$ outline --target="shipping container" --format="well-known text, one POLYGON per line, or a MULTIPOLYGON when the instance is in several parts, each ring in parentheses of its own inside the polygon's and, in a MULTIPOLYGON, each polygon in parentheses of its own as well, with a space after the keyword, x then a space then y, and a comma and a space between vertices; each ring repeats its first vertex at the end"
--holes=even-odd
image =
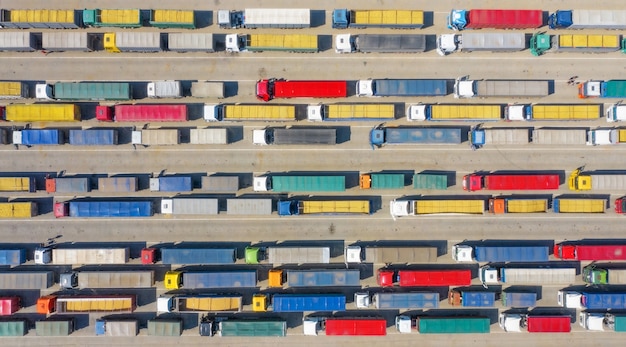
POLYGON ((230 193, 238 191, 240 187, 239 176, 203 176, 201 180, 201 190, 209 192, 228 192, 230 193))
POLYGON ((545 198, 536 198, 538 199, 526 198, 507 197, 503 198, 489 198, 489 212, 496 214, 511 213, 546 213, 549 206, 549 200, 545 198))
POLYGON ((198 198, 175 198, 171 199, 161 199, 161 214, 184 215, 217 215, 219 212, 219 206, 218 199, 198 198))
POLYGON ((53 279, 53 271, 18 271, 8 272, 4 272, 0 272, 0 289, 5 290, 35 290, 46 289, 52 286, 54 282, 53 279))
POLYGON ((29 91, 28 84, 24 82, 14 81, 0 81, 0 99, 21 99, 30 97, 29 91))
POLYGON ((63 31, 61 32, 42 32, 42 49, 47 52, 66 51, 82 51, 87 52, 95 50, 95 37, 86 32, 71 32, 63 31))
POLYGON ((139 323, 137 319, 127 319, 123 320, 107 319, 97 319, 95 323, 95 332, 96 336, 136 336, 139 331, 139 323))
POLYGON ((109 193, 113 193, 124 192, 125 193, 138 191, 138 177, 105 177, 103 178, 98 178, 98 191, 103 192, 109 193))
POLYGON ((53 29, 77 29, 82 27, 83 23, 80 10, 67 10, 45 9, 0 9, 0 28, 24 29, 35 28, 42 29, 46 28, 53 29))
POLYGON ((181 336, 183 329, 183 322, 180 318, 176 319, 162 319, 152 319, 148 320, 148 336, 181 336))
POLYGON ((390 121, 395 119, 395 104, 373 104, 337 104, 315 105, 309 105, 307 108, 307 120, 312 121, 390 121))
POLYGON ((560 178, 558 174, 483 174, 471 174, 463 177, 463 189, 467 191, 488 190, 551 190, 558 189, 560 184, 560 178))
POLYGON ((67 217, 79 217, 83 218, 98 217, 149 217, 153 215, 152 201, 97 201, 82 201, 56 202, 54 205, 54 214, 56 218, 67 217))
POLYGON ((423 189, 446 190, 448 187, 448 175, 446 174, 422 173, 413 175, 413 189, 423 189))
POLYGON ((209 33, 168 33, 168 50, 179 52, 205 52, 210 53, 214 52, 215 46, 213 34, 209 33))
POLYGON ((360 10, 334 9, 332 15, 332 27, 336 29, 359 28, 391 28, 418 29, 423 27, 424 23, 424 12, 420 10, 394 10, 390 9, 380 10, 360 10))
POLYGON ((177 28, 196 29, 195 14, 193 10, 172 10, 154 9, 150 11, 149 24, 154 27, 161 28, 177 28))
POLYGON ((457 30, 472 29, 483 29, 487 28, 496 29, 527 29, 538 28, 544 25, 544 16, 542 10, 520 9, 483 9, 461 10, 454 9, 448 14, 447 21, 447 25, 449 29, 457 30))
POLYGON ((74 331, 75 325, 75 317, 62 318, 58 317, 53 317, 52 319, 36 321, 35 324, 36 336, 66 336, 70 335, 74 331))
POLYGON ((264 79, 257 82, 256 87, 256 95, 258 99, 265 101, 269 101, 276 98, 344 98, 348 96, 347 85, 347 81, 326 81, 320 80, 298 81, 291 81, 283 79, 271 78, 273 79, 264 79))
POLYGON ((141 14, 139 9, 86 9, 82 11, 82 20, 86 26, 101 27, 115 27, 132 28, 141 27, 143 23, 142 22, 141 14))
POLYGON ((28 32, 0 32, 0 51, 28 52, 32 52, 38 49, 38 43, 35 37, 34 33, 28 32))
POLYGON ((36 202, 0 202, 0 219, 7 218, 31 218, 37 216, 38 212, 38 208, 36 202))
POLYGON ((79 105, 69 104, 10 104, 5 107, 5 115, 4 119, 7 121, 24 122, 64 122, 81 121, 81 115, 79 105))

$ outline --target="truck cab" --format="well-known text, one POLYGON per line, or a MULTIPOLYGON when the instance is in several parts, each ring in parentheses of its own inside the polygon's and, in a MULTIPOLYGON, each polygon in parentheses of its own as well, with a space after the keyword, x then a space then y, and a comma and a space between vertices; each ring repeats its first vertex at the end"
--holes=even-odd
POLYGON ((309 336, 317 336, 319 331, 324 330, 325 326, 325 317, 312 317, 308 316, 303 318, 303 329, 304 335, 309 336))
POLYGON ((579 313, 579 323, 581 327, 587 330, 594 331, 605 331, 605 325, 606 315, 602 313, 592 313, 583 311, 579 313))
POLYGON ((429 113, 430 107, 427 105, 422 104, 419 104, 415 105, 409 105, 406 112, 406 116, 408 121, 424 121, 430 119, 430 115, 429 113))
POLYGON ((401 316, 396 316, 395 321, 395 325, 398 332, 403 333, 411 333, 414 326, 413 324, 414 320, 409 316, 403 315, 399 315, 401 316))
POLYGON ((458 10, 452 9, 448 16, 446 20, 448 29, 452 29, 456 31, 459 30, 463 30, 467 24, 467 12, 469 11, 463 10, 458 10))
POLYGON ((259 191, 270 191, 272 186, 270 177, 266 176, 261 176, 263 177, 254 177, 253 180, 253 190, 258 192, 259 191))
POLYGON ((307 120, 310 121, 323 121, 324 115, 324 109, 323 105, 308 105, 307 108, 307 120))
POLYGON ((350 23, 350 11, 347 9, 334 9, 332 13, 332 28, 339 29, 347 29, 350 23))
POLYGON ((474 261, 473 254, 473 248, 472 246, 464 245, 453 245, 451 251, 453 260, 457 261, 458 262, 470 262, 474 261))
POLYGON ((479 268, 479 278, 484 287, 486 287, 488 283, 489 284, 498 284, 499 282, 499 274, 500 270, 498 268, 492 267, 488 265, 486 265, 479 268))
POLYGON ((252 308, 253 312, 267 312, 270 300, 269 295, 265 294, 258 293, 253 295, 252 300, 252 308))
POLYGON ((583 175, 581 169, 575 169, 569 177, 568 182, 568 188, 575 191, 586 190, 592 190, 592 180, 591 176, 587 175, 583 175))
POLYGON ((227 34, 225 40, 225 48, 227 52, 239 52, 246 51, 245 46, 246 35, 231 34, 227 34))
POLYGON ((442 34, 437 37, 437 52, 440 56, 444 56, 451 53, 455 52, 457 50, 459 42, 459 35, 453 34, 442 34))
POLYGON ((258 99, 265 101, 269 101, 273 99, 274 91, 273 93, 274 87, 274 79, 265 79, 263 80, 259 80, 256 85, 256 95, 258 99))
POLYGON ((69 289, 76 288, 78 285, 78 273, 76 272, 71 272, 67 273, 64 273, 60 274, 60 278, 59 283, 61 288, 65 289, 69 289))
POLYGON ((593 130, 589 130, 587 134, 587 145, 591 145, 595 146, 600 145, 612 145, 618 143, 618 130, 614 129, 595 129, 593 130))
POLYGON ((460 78, 455 80, 454 89, 454 98, 470 98, 476 96, 475 88, 475 80, 468 80, 464 78, 460 78))
POLYGON ((611 105, 610 106, 606 108, 606 118, 607 122, 615 122, 622 121, 626 120, 626 105, 622 105, 619 103, 611 105))
POLYGON ((483 177, 480 175, 475 174, 471 174, 469 175, 465 175, 463 178, 462 184, 463 190, 470 191, 474 191, 481 190, 483 187, 483 177))
POLYGON ((54 90, 53 85, 47 84, 36 84, 35 91, 35 95, 37 99, 54 100, 54 90))
POLYGON ((214 327, 215 325, 213 321, 209 319, 209 317, 205 315, 203 315, 199 324, 199 335, 202 336, 208 336, 210 337, 214 335, 214 327))
POLYGON ((375 94, 374 81, 370 79, 371 80, 360 80, 356 82, 356 92, 357 96, 374 96, 375 94))
POLYGON ((500 313, 498 321, 500 327, 506 332, 522 332, 522 329, 525 325, 525 315, 520 314, 504 313, 500 313))
POLYGON ((158 313, 167 312, 173 312, 176 308, 176 304, 175 296, 170 294, 164 294, 157 298, 157 311, 158 313))
POLYGON ((578 91, 579 89, 578 96, 580 98, 589 98, 600 97, 602 93, 601 94, 602 81, 588 81, 578 85, 578 91))
POLYGON ((156 248, 145 248, 141 250, 141 260, 142 264, 153 264, 157 262, 157 256, 158 256, 156 248))
POLYGON ((593 264, 583 267, 582 275, 583 281, 590 284, 608 284, 609 282, 608 276, 610 272, 606 269, 598 268, 593 264))
POLYGON ((166 289, 180 289, 183 285, 183 273, 179 271, 167 271, 164 278, 164 285, 166 289))
POLYGON ((521 105, 514 104, 505 106, 505 119, 511 121, 523 121, 532 119, 532 107, 529 105, 521 105))
POLYGON ((359 246, 347 246, 344 253, 345 255, 345 259, 347 263, 361 263, 363 260, 362 252, 362 248, 359 246))
POLYGON ((235 28, 241 28, 244 24, 244 15, 243 11, 218 10, 217 13, 218 25, 222 28, 228 28, 226 29, 235 28))
POLYGON ((266 248, 262 247, 253 247, 249 246, 245 248, 245 263, 248 264, 258 264, 262 261, 267 259, 267 253, 266 248))
POLYGON ((401 217, 404 216, 410 216, 414 214, 413 207, 414 205, 412 201, 406 200, 393 200, 390 204, 390 213, 394 219, 397 216, 401 217))
POLYGON ((268 287, 273 288, 282 288, 283 284, 285 281, 284 274, 283 270, 277 269, 270 269, 268 275, 268 287))
POLYGON ((69 203, 67 202, 55 202, 53 208, 55 218, 69 217, 69 203))
POLYGON ((266 129, 257 130, 253 130, 253 144, 258 145, 268 145, 272 144, 274 140, 273 129, 266 128, 266 129))
POLYGON ((396 281, 396 273, 394 270, 386 269, 379 269, 377 275, 377 284, 381 286, 382 287, 392 287, 396 281))
POLYGON ((203 107, 203 117, 205 121, 209 122, 222 121, 223 119, 223 106, 218 104, 205 104, 203 107))
POLYGON ((371 297, 369 293, 370 292, 356 292, 354 295, 354 302, 357 308, 361 309, 368 308, 371 304, 371 297))
POLYGON ((578 309, 583 308, 582 303, 582 294, 578 292, 572 291, 562 290, 557 292, 557 300, 559 305, 563 307, 569 308, 573 308, 578 309))
POLYGON ((557 10, 557 11, 549 15, 548 20, 548 24, 550 29, 556 29, 567 28, 573 24, 572 14, 572 10, 557 10))
POLYGON ((355 47, 354 45, 355 43, 353 37, 349 34, 343 34, 339 35, 336 35, 335 40, 335 52, 338 53, 351 53, 355 51, 355 47))
POLYGON ((35 264, 50 264, 52 261, 52 248, 48 247, 38 247, 40 248, 36 248, 34 254, 34 258, 35 264))

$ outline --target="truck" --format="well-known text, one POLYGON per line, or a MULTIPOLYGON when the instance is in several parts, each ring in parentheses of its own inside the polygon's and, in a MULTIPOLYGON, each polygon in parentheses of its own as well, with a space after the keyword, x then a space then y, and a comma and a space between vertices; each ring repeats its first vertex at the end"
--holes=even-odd
POLYGON ((527 29, 538 28, 544 25, 543 10, 527 9, 482 9, 462 10, 452 9, 447 18, 447 27, 456 31, 460 31, 466 29, 484 29, 488 28, 495 29, 527 29))
POLYGON ((610 29, 615 30, 622 29, 626 29, 626 11, 622 10, 584 10, 576 9, 574 10, 558 10, 550 14, 548 18, 548 24, 550 29, 610 29))
POLYGON ((362 263, 385 264, 403 264, 437 262, 438 251, 437 247, 415 247, 405 246, 397 247, 375 246, 368 246, 364 247, 358 246, 346 246, 344 251, 346 263, 362 263))
POLYGON ((91 100, 124 101, 132 99, 132 92, 130 83, 126 82, 59 82, 52 84, 36 84, 36 99, 69 101, 82 100, 91 100))
POLYGON ((571 316, 567 315, 537 315, 513 313, 506 313, 504 312, 499 314, 499 326, 506 332, 521 332, 526 331, 530 333, 569 333, 571 330, 571 316))
POLYGON ((332 28, 338 29, 357 28, 387 28, 418 29, 423 27, 424 23, 424 12, 420 10, 362 10, 334 9, 332 15, 332 28))
POLYGON ((309 105, 307 108, 307 120, 312 121, 371 121, 375 120, 384 121, 390 121, 395 119, 395 104, 327 104, 325 105, 309 105))
POLYGON ((345 176, 324 176, 320 175, 314 176, 283 176, 272 175, 268 176, 253 177, 253 188, 255 192, 263 191, 286 192, 292 193, 299 192, 342 192, 346 190, 345 176))
POLYGON ((601 172, 585 172, 583 167, 575 169, 569 177, 568 184, 570 190, 578 191, 597 190, 608 190, 613 191, 626 189, 626 174, 611 174, 609 173, 605 174, 601 172))
POLYGON ((216 288, 254 288, 257 284, 257 270, 231 270, 229 271, 217 271, 195 272, 189 271, 185 272, 177 271, 167 271, 164 280, 165 289, 178 289, 182 288, 189 289, 216 288))
POLYGON ((553 252, 556 258, 567 260, 589 261, 608 260, 626 260, 626 244, 613 243, 605 244, 590 243, 588 244, 576 242, 564 242, 555 244, 553 252))
POLYGON ((235 319, 228 318, 215 321, 203 320, 200 324, 200 331, 202 336, 213 336, 214 333, 219 336, 226 337, 284 337, 287 335, 287 322, 281 319, 273 318, 243 319, 235 319))
POLYGON ((36 336, 67 336, 71 334, 74 330, 75 326, 75 318, 73 317, 62 318, 58 317, 53 317, 46 320, 35 321, 36 336))
POLYGON ((190 129, 190 144, 213 145, 224 145, 229 143, 228 129, 224 128, 199 128, 195 129, 190 129))
POLYGON ((155 9, 151 9, 148 23, 152 26, 163 29, 168 28, 196 29, 195 14, 193 10, 173 10, 155 9))
POLYGON ((164 43, 159 32, 133 32, 128 31, 124 32, 108 32, 104 33, 104 38, 103 42, 105 51, 113 53, 131 52, 150 53, 158 52, 164 50, 164 43))
POLYGON ((285 246, 271 247, 266 248, 249 246, 245 250, 245 260, 247 264, 258 264, 261 262, 265 262, 276 265, 285 264, 306 264, 310 263, 321 264, 326 264, 330 263, 330 247, 289 247, 285 246))
POLYGON ((102 27, 111 27, 134 28, 142 26, 142 17, 139 9, 86 9, 82 11, 82 21, 85 26, 102 27))
POLYGON ((12 133, 12 143, 15 145, 35 146, 42 145, 59 145, 64 144, 64 140, 63 133, 58 129, 26 129, 22 130, 14 130, 12 133))
POLYGON ((347 85, 347 81, 331 80, 303 80, 299 81, 272 78, 268 79, 259 80, 256 85, 256 95, 259 100, 268 101, 277 98, 344 98, 348 96, 347 85))
POLYGON ((296 120, 296 109, 294 105, 261 105, 257 104, 243 105, 239 104, 235 105, 231 104, 206 104, 204 107, 204 119, 207 121, 292 121, 296 120))
POLYGON ((151 201, 128 201, 124 200, 112 201, 90 200, 80 200, 82 201, 55 202, 53 206, 53 212, 56 218, 70 217, 85 218, 101 218, 124 217, 151 217, 154 213, 151 201))
POLYGON ((387 324, 386 319, 377 317, 330 317, 332 318, 306 316, 303 320, 303 325, 304 335, 308 335, 317 336, 318 332, 324 330, 326 336, 386 336, 387 324))
POLYGON ((392 218, 410 216, 415 216, 433 214, 483 214, 485 210, 485 200, 471 199, 464 200, 456 199, 434 199, 432 200, 392 200, 390 203, 390 213, 392 218))
POLYGON ((372 128, 370 135, 370 142, 371 146, 380 148, 386 145, 404 145, 441 144, 450 145, 459 144, 463 141, 461 133, 462 129, 458 127, 379 127, 372 128))
POLYGON ((377 283, 382 287, 391 287, 397 284, 401 287, 413 287, 417 286, 421 287, 442 286, 470 286, 472 275, 470 269, 450 269, 428 270, 395 270, 384 268, 377 270, 377 283))
POLYGON ((558 197, 553 199, 553 211, 556 213, 604 213, 606 209, 608 200, 604 199, 576 198, 568 198, 558 197))
POLYGON ((579 322, 580 326, 587 330, 594 331, 603 331, 626 332, 626 316, 620 314, 606 313, 596 313, 583 311, 579 313, 579 322))
POLYGON ((588 80, 590 81, 583 82, 578 85, 578 97, 582 99, 585 98, 624 98, 626 95, 626 80, 610 80, 604 81, 588 80))
POLYGON ((448 300, 449 304, 454 306, 471 307, 492 307, 495 305, 496 297, 496 293, 491 291, 482 291, 468 290, 456 288, 449 291, 448 300))
POLYGON ((542 105, 538 104, 526 105, 513 104, 505 107, 505 119, 511 121, 529 121, 534 120, 541 121, 548 120, 553 121, 576 120, 580 121, 587 120, 594 120, 601 117, 601 110, 602 106, 598 104, 560 104, 542 105))
POLYGON ((0 177, 0 192, 36 192, 35 177, 0 177))
POLYGON ((560 145, 564 146, 573 145, 583 145, 587 143, 587 130, 583 128, 536 128, 532 130, 532 144, 541 145, 560 145))
POLYGON ((148 336, 181 336, 183 329, 183 322, 181 318, 174 318, 166 319, 158 318, 148 320, 147 325, 148 330, 147 332, 148 336))
POLYGON ((81 17, 81 10, 34 9, 0 9, 0 27, 4 28, 19 29, 39 28, 60 29, 77 29, 83 27, 83 21, 81 17))
POLYGON ((455 81, 454 90, 454 94, 455 98, 490 97, 517 97, 521 98, 544 97, 550 95, 550 81, 544 80, 471 80, 460 78, 455 81))
POLYGON ((411 333, 414 329, 423 334, 456 334, 479 333, 490 333, 490 321, 488 317, 460 316, 448 316, 444 317, 428 316, 424 316, 414 317, 406 315, 401 315, 395 317, 395 325, 398 332, 403 333, 411 333))
POLYGON ((509 197, 495 197, 489 199, 489 212, 494 214, 515 213, 543 213, 547 212, 549 205, 549 200, 546 198, 519 198, 513 196, 509 197))
POLYGON ((165 81, 161 81, 151 82, 147 84, 147 96, 150 98, 182 98, 182 90, 181 81, 167 80, 165 81))
POLYGON ((102 177, 98 178, 98 191, 107 193, 134 192, 138 191, 138 178, 130 176, 129 177, 123 176, 118 177, 102 177))
POLYGON ((406 116, 408 121, 423 121, 427 120, 442 121, 496 121, 502 119, 502 106, 494 104, 418 104, 412 105, 407 106, 406 116))
POLYGON ((526 292, 510 290, 506 290, 501 293, 501 299, 503 307, 532 307, 536 306, 537 298, 537 292, 526 292))
POLYGON ((218 199, 206 198, 174 198, 170 199, 161 199, 161 214, 180 215, 217 215, 219 212, 219 203, 218 199))
POLYGON ((96 106, 96 119, 100 121, 133 122, 183 122, 188 120, 188 109, 186 104, 119 104, 112 107, 102 105, 96 106))
POLYGON ((319 128, 292 128, 267 128, 259 130, 253 130, 253 144, 258 145, 335 145, 337 140, 337 129, 319 128))
POLYGON ((413 188, 416 189, 439 190, 446 190, 448 187, 448 175, 444 174, 430 173, 425 171, 421 173, 413 175, 413 188))
POLYGON ((352 53, 356 52, 367 53, 418 53, 425 52, 426 48, 426 41, 427 35, 419 34, 365 34, 359 35, 341 34, 335 36, 335 53, 352 53))
POLYGON ((476 173, 463 176, 463 190, 469 191, 488 190, 554 190, 559 189, 560 179, 559 174, 499 174, 495 173, 491 174, 479 174, 476 173))
POLYGON ((214 38, 212 33, 200 33, 192 32, 190 33, 168 33, 168 50, 176 52, 198 52, 213 53, 215 50, 215 45, 214 38))
MULTIPOLYGON (((607 122, 618 122, 626 120, 626 105, 622 105, 621 103, 615 103, 617 104, 612 104, 606 108, 606 118, 607 122)), ((620 142, 622 142, 621 140, 620 138, 620 142)))
POLYGON ((584 34, 569 34, 551 35, 543 33, 536 33, 531 37, 530 44, 530 50, 532 55, 539 56, 547 52, 569 52, 592 53, 603 53, 614 52, 622 49, 622 44, 621 35, 584 34))
POLYGON ((614 309, 621 310, 626 309, 626 292, 594 292, 563 290, 557 292, 557 300, 559 305, 563 307, 577 309, 604 310, 614 309))
POLYGON ((489 265, 485 265, 479 268, 479 278, 485 287, 489 284, 506 284, 510 285, 523 284, 535 284, 539 283, 543 285, 560 284, 568 284, 575 283, 577 270, 576 268, 542 267, 518 267, 510 265, 503 267, 496 267, 489 265))
POLYGON ((582 274, 583 282, 596 285, 607 284, 626 284, 626 269, 604 267, 593 263, 584 267, 583 266, 582 274))
POLYGON ((185 192, 192 191, 193 187, 191 176, 160 176, 162 177, 150 178, 149 187, 150 191, 169 192, 185 192))
POLYGON ((139 331, 139 323, 137 319, 110 319, 96 319, 95 324, 95 332, 96 336, 136 336, 139 331))
POLYGON ((440 295, 436 292, 382 292, 371 294, 367 292, 356 292, 354 295, 354 302, 357 308, 368 308, 373 305, 377 309, 435 309, 439 307, 440 295))
POLYGON ((359 187, 362 189, 400 189, 404 188, 405 182, 405 176, 401 173, 397 174, 387 173, 362 173, 359 178, 359 187))
POLYGON ((37 313, 42 314, 68 314, 104 312, 109 313, 132 313, 136 308, 136 295, 84 295, 64 296, 49 295, 38 298, 37 303, 37 313))
POLYGON ((154 284, 154 271, 72 271, 67 273, 61 273, 59 283, 60 287, 65 289, 80 288, 78 289, 93 288, 151 288, 154 284))
POLYGON ((0 81, 0 99, 5 100, 11 100, 29 98, 30 96, 28 85, 27 83, 18 81, 0 81))
POLYGON ((288 287, 332 287, 355 286, 360 286, 360 271, 357 269, 332 270, 328 269, 326 270, 287 270, 285 271, 288 287))
POLYGON ((317 311, 346 311, 346 296, 343 294, 275 294, 271 296, 271 304, 270 301, 270 296, 265 294, 254 294, 252 299, 253 311, 258 312, 267 312, 270 307, 273 312, 294 312, 317 311))
POLYGON ((36 216, 38 212, 38 206, 36 202, 0 202, 0 219, 7 218, 30 218, 36 216))
POLYGON ((243 299, 241 295, 212 294, 194 295, 181 295, 165 294, 157 297, 157 312, 164 312, 169 313, 173 312, 180 313, 189 313, 204 312, 223 311, 240 312, 242 309, 242 301, 243 299))
POLYGON ((468 135, 472 148, 480 148, 486 145, 524 145, 528 144, 530 140, 529 135, 529 129, 503 128, 489 128, 485 129, 481 128, 473 128, 468 135))
POLYGON ((218 25, 222 28, 247 28, 251 29, 260 28, 273 28, 290 29, 309 28, 311 25, 311 10, 298 8, 252 8, 248 9, 231 11, 227 10, 217 10, 217 19, 218 25))
POLYGON ((12 319, 10 320, 4 320, 0 321, 0 337, 15 337, 24 336, 28 331, 27 320, 23 319, 12 319))
POLYGON ((79 146, 103 146, 118 145, 118 131, 115 129, 101 129, 93 128, 84 130, 72 129, 69 130, 69 144, 79 146))
POLYGON ((34 290, 47 289, 53 285, 53 271, 4 271, 0 273, 0 289, 5 290, 34 290))
POLYGON ((132 131, 131 138, 131 142, 133 145, 154 146, 159 146, 176 145, 180 143, 180 129, 143 129, 136 131, 132 131))
POLYGON ((162 264, 196 264, 200 265, 217 264, 234 264, 236 260, 237 256, 235 248, 160 248, 162 264))
POLYGON ((26 249, 2 249, 0 252, 0 265, 6 265, 15 266, 20 265, 26 262, 26 249))
POLYGON ((317 35, 298 34, 289 34, 285 35, 279 34, 246 34, 242 35, 234 34, 227 34, 225 43, 227 52, 257 52, 270 51, 287 52, 310 53, 318 52, 318 39, 317 35))
POLYGON ((203 176, 201 179, 201 190, 209 192, 234 192, 238 191, 240 187, 239 178, 238 176, 217 176, 213 175, 211 176, 203 176))
POLYGON ((370 79, 368 80, 360 80, 356 82, 356 95, 360 97, 376 97, 395 96, 402 97, 425 96, 444 96, 448 94, 448 80, 442 79, 370 79))
POLYGON ((463 33, 461 34, 442 34, 437 37, 437 53, 442 56, 458 51, 463 52, 483 51, 494 52, 512 52, 524 50, 526 47, 525 33, 463 33))
POLYGON ((279 216, 303 215, 308 214, 322 214, 326 215, 345 214, 372 214, 371 203, 369 200, 290 200, 286 201, 280 200, 277 205, 277 211, 279 216))
POLYGON ((486 262, 490 263, 497 262, 547 262, 549 259, 549 247, 537 245, 533 246, 503 246, 489 245, 485 243, 482 245, 475 245, 459 244, 452 246, 451 253, 454 260, 458 262, 486 262))
POLYGON ((79 106, 74 104, 10 104, 5 106, 4 120, 18 122, 72 122, 81 120, 81 115, 79 106))
POLYGON ((39 247, 35 249, 34 256, 35 264, 70 265, 92 265, 115 264, 126 264, 129 260, 129 248, 125 247, 113 248, 61 248, 39 247))
POLYGON ((273 200, 270 198, 253 198, 249 199, 243 198, 235 198, 231 199, 226 199, 226 214, 231 215, 271 215, 273 210, 272 206, 273 200))
POLYGON ((64 31, 60 32, 42 32, 42 42, 41 49, 47 52, 72 51, 78 51, 89 52, 95 49, 94 45, 95 41, 87 32, 71 32, 64 31))

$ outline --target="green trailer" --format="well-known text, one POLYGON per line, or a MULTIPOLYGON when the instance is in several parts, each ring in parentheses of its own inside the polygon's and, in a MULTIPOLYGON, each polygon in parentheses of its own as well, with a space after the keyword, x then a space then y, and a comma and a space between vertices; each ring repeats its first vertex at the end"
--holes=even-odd
POLYGON ((178 319, 153 319, 148 321, 148 336, 181 336, 183 328, 182 320, 178 319))
POLYGON ((79 83, 65 82, 54 83, 53 90, 54 99, 61 100, 131 100, 131 88, 130 83, 124 82, 83 82, 79 83))
POLYGON ((60 319, 37 321, 36 324, 36 336, 67 336, 71 334, 74 330, 74 318, 67 319, 60 319))
POLYGON ((360 177, 360 187, 363 189, 400 189, 404 188, 404 174, 393 174, 371 173, 367 174, 362 174, 360 177))
POLYGON ((414 189, 427 189, 442 190, 446 190, 448 186, 448 179, 447 175, 443 174, 426 174, 422 173, 420 174, 415 174, 413 177, 413 185, 414 189))
POLYGON ((27 326, 27 322, 24 320, 13 320, 11 321, 0 321, 0 337, 23 336, 25 335, 28 329, 27 326))
POLYGON ((489 318, 483 317, 416 317, 416 323, 418 332, 424 334, 454 334, 477 333, 490 333, 490 322, 489 318))
POLYGON ((612 323, 613 329, 613 331, 618 332, 626 332, 626 315, 621 315, 613 314, 612 317, 612 322, 609 320, 610 325, 612 323))
POLYGON ((286 321, 280 320, 227 320, 219 322, 218 333, 222 336, 275 336, 282 337, 286 336, 287 325, 286 321))
POLYGON ((272 176, 271 186, 273 191, 278 192, 343 192, 346 188, 344 176, 272 176))

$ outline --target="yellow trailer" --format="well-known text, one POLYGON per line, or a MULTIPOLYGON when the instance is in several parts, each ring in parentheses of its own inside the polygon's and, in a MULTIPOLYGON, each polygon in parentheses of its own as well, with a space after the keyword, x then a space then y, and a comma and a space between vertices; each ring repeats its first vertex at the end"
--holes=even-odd
POLYGON ((424 22, 424 12, 420 10, 353 10, 350 14, 350 26, 355 27, 399 27, 418 28, 423 26, 424 22))
POLYGON ((431 105, 430 115, 430 119, 435 120, 498 120, 502 119, 502 105, 493 105, 477 104, 475 105, 431 105))
POLYGON ((579 51, 602 52, 616 51, 620 49, 621 41, 621 35, 603 35, 597 34, 593 35, 579 34, 560 34, 558 37, 558 41, 556 47, 556 51, 579 51))
POLYGON ((491 198, 489 201, 489 212, 496 214, 511 213, 542 213, 547 211, 548 207, 548 199, 533 199, 511 198, 491 198))
POLYGON ((250 51, 290 51, 313 52, 318 52, 318 39, 317 35, 293 34, 251 34, 246 36, 246 43, 245 48, 250 51))
MULTIPOLYGON (((391 104, 330 104, 332 105, 324 105, 322 118, 328 120, 391 120, 395 119, 395 105, 391 104)), ((312 108, 320 106, 310 106, 308 109, 310 119, 312 118, 311 113, 314 112, 312 108)))
POLYGON ((532 105, 532 120, 591 120, 600 118, 601 114, 601 105, 597 104, 588 105, 586 104, 579 104, 575 105, 532 105))
POLYGON ((35 188, 34 183, 34 179, 27 177, 0 177, 0 191, 9 192, 14 192, 18 191, 27 192, 34 192, 35 188))
POLYGON ((77 11, 73 10, 55 10, 39 9, 37 10, 0 10, 0 18, 1 26, 5 28, 19 28, 23 29, 30 28, 51 28, 55 29, 62 28, 71 28, 75 29, 80 27, 80 22, 76 16, 77 11))
POLYGON ((76 121, 81 121, 80 109, 78 105, 70 104, 11 104, 6 106, 5 113, 5 120, 9 121, 26 122, 33 122, 48 121, 53 122, 76 121))
POLYGON ((300 214, 333 214, 337 213, 344 214, 370 214, 370 200, 333 200, 331 201, 301 201, 301 206, 299 206, 300 214))
POLYGON ((105 25, 122 25, 124 24, 133 25, 137 23, 140 16, 140 9, 100 9, 99 12, 99 23, 105 25))
POLYGON ((190 311, 240 311, 242 307, 242 303, 241 296, 216 296, 212 297, 194 297, 180 298, 178 308, 179 312, 190 311))
POLYGON ((91 297, 87 296, 71 297, 58 297, 56 300, 56 311, 59 313, 74 313, 105 312, 112 312, 129 313, 135 311, 136 305, 134 295, 123 295, 119 296, 99 296, 91 297))
POLYGON ((195 23, 194 10, 161 10, 157 9, 151 11, 151 17, 149 22, 151 26, 162 28, 182 28, 193 29, 196 27, 195 23))
POLYGON ((483 214, 484 212, 485 204, 483 200, 414 200, 414 215, 431 214, 442 214, 446 213, 469 214, 483 214))
POLYGON ((0 204, 0 218, 29 218, 33 217, 37 215, 37 207, 36 203, 32 202, 4 202, 0 204))
POLYGON ((618 131, 618 143, 626 143, 626 129, 617 129, 618 131))
POLYGON ((29 97, 28 84, 21 82, 14 82, 2 81, 0 84, 0 99, 20 99, 29 97))
POLYGON ((553 202, 553 208, 554 212, 559 213, 604 213, 607 206, 607 199, 597 199, 575 198, 555 198, 553 202))
POLYGON ((272 121, 284 121, 295 120, 295 106, 291 105, 225 105, 223 114, 224 116, 224 120, 255 120, 259 121, 263 120, 272 121))

